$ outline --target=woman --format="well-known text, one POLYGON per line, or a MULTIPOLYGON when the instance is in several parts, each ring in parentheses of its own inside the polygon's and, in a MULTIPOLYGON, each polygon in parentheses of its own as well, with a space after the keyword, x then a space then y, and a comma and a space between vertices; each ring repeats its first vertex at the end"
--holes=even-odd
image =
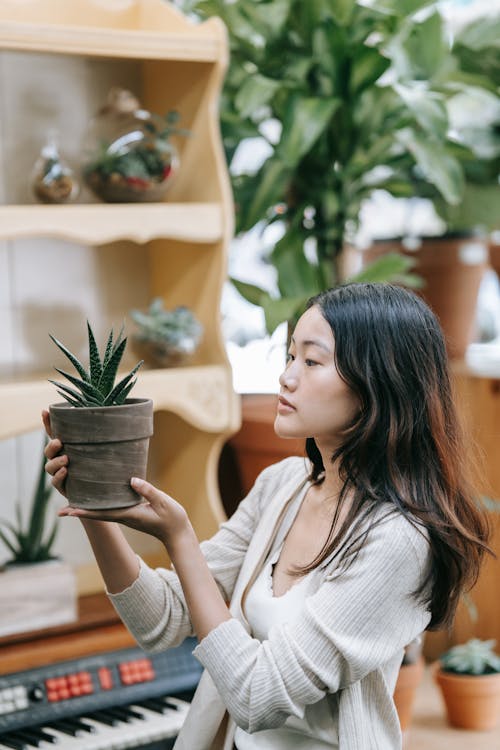
MULTIPOLYGON (((156 651, 175 645, 194 632, 200 641, 194 652, 205 669, 184 726, 176 742, 176 750, 222 748, 244 750, 332 749, 349 750, 394 750, 401 747, 401 735, 392 695, 405 646, 426 629, 449 623, 461 592, 475 581, 487 540, 487 528, 463 473, 464 455, 453 407, 442 332, 431 310, 413 293, 388 284, 350 284, 313 297, 295 328, 281 385, 274 430, 283 438, 306 437, 307 459, 292 457, 265 469, 235 513, 210 540, 199 544, 184 509, 174 500, 145 481, 130 480, 145 502, 132 508, 102 512, 64 508, 60 514, 82 519, 114 606, 142 648, 156 651), (118 523, 155 535, 165 546, 174 568, 152 570, 136 557, 122 535, 118 523)), ((63 493, 68 464, 58 440, 51 440, 45 450, 54 485, 63 493)), ((49 433, 48 413, 42 416, 49 433)))

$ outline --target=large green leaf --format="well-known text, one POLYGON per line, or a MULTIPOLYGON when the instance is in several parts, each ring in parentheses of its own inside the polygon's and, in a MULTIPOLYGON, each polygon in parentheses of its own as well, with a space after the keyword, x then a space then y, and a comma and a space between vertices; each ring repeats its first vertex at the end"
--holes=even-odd
POLYGON ((463 45, 477 51, 481 51, 490 46, 500 48, 500 15, 494 15, 492 14, 485 17, 481 17, 474 20, 459 30, 455 37, 455 42, 463 45))
POLYGON ((235 105, 241 117, 246 118, 259 108, 266 104, 272 98, 276 91, 282 84, 281 82, 264 76, 259 74, 255 74, 247 79, 239 91, 235 99, 235 105))
POLYGON ((413 288, 419 288, 423 285, 423 281, 421 277, 411 271, 415 264, 415 260, 410 257, 402 255, 396 252, 389 252, 374 261, 348 279, 351 282, 388 282, 400 284, 413 288))
POLYGON ((362 46, 352 60, 351 70, 350 87, 351 91, 358 93, 376 82, 388 68, 390 64, 390 60, 382 54, 376 47, 362 46))
POLYGON ((336 99, 305 98, 295 94, 289 100, 284 120, 281 138, 276 151, 279 158, 287 167, 294 168, 305 154, 309 151, 328 125, 333 115, 340 105, 340 100, 336 99))
POLYGON ((434 92, 430 92, 418 87, 414 87, 398 85, 394 88, 406 106, 424 131, 432 136, 440 139, 445 138, 448 127, 448 116, 446 106, 443 97, 434 92))
POLYGON ((308 261, 304 253, 304 235, 292 227, 275 246, 271 258, 278 274, 278 287, 282 297, 297 297, 310 296, 320 290, 318 280, 319 271, 317 267, 308 261))
POLYGON ((475 185, 467 182, 464 195, 460 203, 456 206, 450 206, 442 201, 435 204, 438 212, 446 222, 449 231, 462 231, 474 228, 480 228, 490 231, 500 229, 500 185, 496 184, 484 185, 475 185))
POLYGON ((271 208, 286 198, 286 189, 289 182, 291 171, 288 165, 276 158, 270 158, 264 164, 252 181, 255 186, 255 190, 252 195, 248 197, 248 203, 239 207, 241 214, 238 225, 239 231, 249 230, 256 224, 267 217, 271 208))
POLYGON ((443 145, 438 142, 427 139, 411 130, 407 129, 397 135, 401 142, 412 154, 426 179, 434 185, 448 203, 456 205, 460 202, 464 189, 464 178, 462 169, 458 161, 445 151, 443 145))
POLYGON ((302 297, 274 299, 270 297, 266 298, 263 303, 263 307, 265 318, 267 331, 271 334, 282 322, 290 322, 294 324, 304 309, 309 296, 302 297))
POLYGON ((376 10, 385 10, 403 17, 409 16, 426 7, 435 4, 435 0, 377 0, 376 5, 376 10))
POLYGON ((441 15, 436 11, 420 23, 412 23, 402 44, 402 48, 409 64, 409 77, 422 80, 432 80, 439 72, 447 55, 447 49, 445 36, 443 32, 443 21, 441 15))
POLYGON ((259 30, 267 39, 271 38, 279 34, 282 30, 289 16, 291 9, 294 4, 294 0, 273 0, 270 2, 256 2, 254 1, 245 5, 245 14, 255 28, 259 30))
POLYGON ((229 279, 241 296, 252 304, 261 307, 266 296, 270 296, 268 292, 254 284, 244 282, 233 277, 229 279))

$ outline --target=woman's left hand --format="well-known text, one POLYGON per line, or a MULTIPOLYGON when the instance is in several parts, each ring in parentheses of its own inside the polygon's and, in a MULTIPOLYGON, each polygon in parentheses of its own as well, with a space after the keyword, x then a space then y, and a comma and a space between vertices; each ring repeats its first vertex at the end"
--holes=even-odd
POLYGON ((151 535, 157 538, 167 546, 175 539, 191 528, 188 516, 184 508, 174 499, 145 480, 134 478, 130 481, 132 488, 143 497, 144 501, 134 506, 109 510, 86 510, 67 506, 59 511, 59 516, 77 517, 83 519, 116 522, 151 535))

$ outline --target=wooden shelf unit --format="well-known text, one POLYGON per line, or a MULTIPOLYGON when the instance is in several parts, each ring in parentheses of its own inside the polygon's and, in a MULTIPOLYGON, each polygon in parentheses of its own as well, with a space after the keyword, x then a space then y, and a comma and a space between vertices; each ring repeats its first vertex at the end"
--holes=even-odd
MULTIPOLYGON (((99 252, 140 243, 149 298, 162 297, 168 309, 180 304, 190 307, 205 328, 201 345, 190 367, 140 371, 134 395, 152 397, 155 410, 155 432, 151 446, 150 478, 186 506, 201 539, 212 534, 225 517, 217 483, 218 458, 223 444, 240 426, 240 404, 232 386, 231 372, 222 337, 219 307, 226 274, 228 248, 233 232, 233 207, 228 173, 219 132, 218 101, 228 54, 225 27, 216 19, 196 25, 164 0, 132 0, 128 4, 87 0, 0 0, 0 51, 28 56, 34 53, 56 56, 67 56, 117 65, 136 65, 140 104, 154 113, 177 109, 191 136, 177 141, 181 168, 164 202, 151 204, 108 204, 92 202, 67 205, 30 205, 8 204, 0 207, 0 240, 51 238, 88 246, 99 252)), ((0 440, 40 428, 40 409, 57 400, 54 389, 43 376, 17 371, 15 377, 0 380, 0 440)), ((103 587, 96 572, 96 591, 103 587)))

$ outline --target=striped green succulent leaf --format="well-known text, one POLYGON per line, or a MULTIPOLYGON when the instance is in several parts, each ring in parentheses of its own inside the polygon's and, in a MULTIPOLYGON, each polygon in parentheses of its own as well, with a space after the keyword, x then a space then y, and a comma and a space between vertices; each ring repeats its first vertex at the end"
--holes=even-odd
POLYGON ((84 406, 92 406, 101 405, 94 402, 91 403, 83 394, 70 387, 56 381, 49 379, 49 381, 59 389, 58 392, 63 398, 69 401, 73 404, 81 407, 84 406), (71 397, 72 401, 70 401, 71 397))
POLYGON ((105 399, 105 405, 108 405, 112 403, 119 404, 124 402, 134 384, 135 386, 136 379, 133 379, 136 372, 143 363, 142 359, 133 369, 130 373, 123 378, 113 389, 105 399))
POLYGON ((77 358, 57 339, 51 334, 48 335, 52 340, 71 362, 83 380, 90 382, 90 376, 77 358))
POLYGON ((99 390, 106 400, 112 391, 118 368, 124 352, 127 340, 125 337, 119 344, 114 346, 111 356, 103 369, 102 375, 98 385, 99 390))
POLYGON ((96 384, 101 380, 103 368, 101 361, 100 356, 95 337, 89 322, 87 321, 89 355, 90 377, 91 384, 96 384))
POLYGON ((86 382, 59 368, 53 368, 58 372, 77 388, 87 400, 94 402, 96 404, 101 404, 103 400, 102 394, 98 387, 97 387, 91 383, 86 382))

